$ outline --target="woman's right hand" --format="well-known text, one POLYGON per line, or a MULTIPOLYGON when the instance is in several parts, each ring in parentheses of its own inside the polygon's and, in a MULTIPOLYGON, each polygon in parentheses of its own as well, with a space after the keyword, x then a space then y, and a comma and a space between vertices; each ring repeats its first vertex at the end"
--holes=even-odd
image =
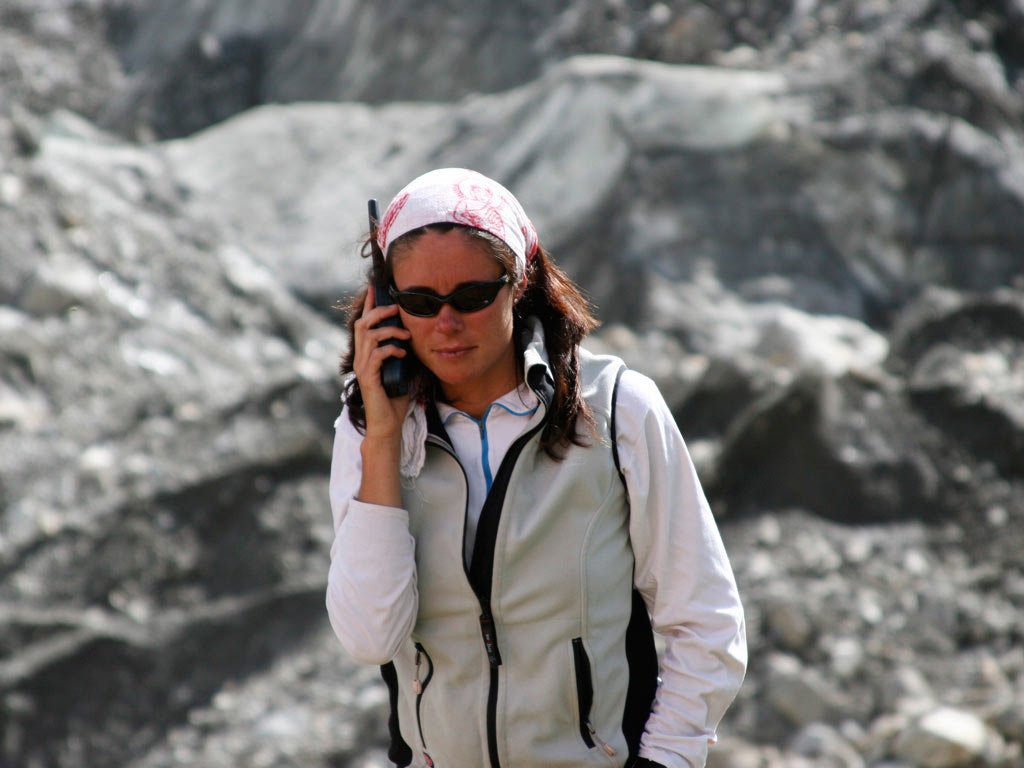
POLYGON ((387 339, 410 340, 411 333, 401 325, 378 326, 382 321, 399 313, 398 305, 375 306, 374 289, 370 286, 366 294, 361 317, 354 322, 354 338, 355 352, 353 360, 353 369, 359 384, 366 416, 366 434, 364 439, 379 440, 400 440, 402 427, 409 403, 409 395, 388 398, 381 382, 381 370, 384 360, 392 356, 401 358, 408 354, 407 350, 395 344, 380 344, 387 339))

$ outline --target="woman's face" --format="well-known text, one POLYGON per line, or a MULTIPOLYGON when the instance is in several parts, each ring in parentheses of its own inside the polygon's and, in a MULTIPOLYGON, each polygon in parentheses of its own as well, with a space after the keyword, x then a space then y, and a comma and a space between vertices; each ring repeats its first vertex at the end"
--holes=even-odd
MULTIPOLYGON (((452 405, 480 417, 486 406, 518 385, 513 332, 514 285, 507 284, 502 287, 493 303, 477 312, 461 313, 446 303, 435 317, 418 317, 400 309, 401 321, 410 332, 413 351, 440 381, 446 398, 452 405)), ((397 290, 418 290, 444 296, 469 283, 499 279, 505 272, 503 265, 488 252, 485 243, 458 229, 445 232, 428 231, 396 252, 392 266, 393 280, 397 290)))

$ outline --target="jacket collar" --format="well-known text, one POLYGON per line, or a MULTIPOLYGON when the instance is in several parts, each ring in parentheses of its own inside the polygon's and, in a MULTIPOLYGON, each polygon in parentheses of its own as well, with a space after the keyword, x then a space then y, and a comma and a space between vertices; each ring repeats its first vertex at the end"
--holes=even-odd
POLYGON ((526 322, 524 333, 528 340, 524 346, 523 361, 523 369, 525 373, 526 382, 536 394, 545 408, 550 407, 554 393, 554 381, 547 352, 543 327, 540 321, 535 317, 529 317, 526 322))

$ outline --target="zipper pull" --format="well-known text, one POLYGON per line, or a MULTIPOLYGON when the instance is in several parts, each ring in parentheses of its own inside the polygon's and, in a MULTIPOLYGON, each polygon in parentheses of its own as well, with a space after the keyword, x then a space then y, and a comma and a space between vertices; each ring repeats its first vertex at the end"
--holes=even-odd
POLYGON ((494 621, 489 611, 485 611, 480 617, 480 622, 483 640, 485 648, 491 667, 500 667, 502 663, 497 641, 494 621))
POLYGON ((609 757, 614 757, 617 753, 616 749, 599 737, 590 721, 587 720, 586 727, 591 737, 609 757))
POLYGON ((420 680, 421 650, 417 647, 415 655, 415 673, 413 683, 413 691, 417 696, 422 694, 423 690, 422 684, 420 680))

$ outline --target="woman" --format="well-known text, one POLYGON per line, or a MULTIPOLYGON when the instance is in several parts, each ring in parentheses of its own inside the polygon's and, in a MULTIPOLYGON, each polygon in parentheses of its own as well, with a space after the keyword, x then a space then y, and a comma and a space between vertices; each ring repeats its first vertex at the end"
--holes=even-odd
POLYGON ((719 721, 742 681, 746 660, 743 613, 726 553, 680 434, 654 382, 611 357, 590 355, 578 344, 596 324, 581 294, 539 244, 534 227, 510 191, 475 171, 442 168, 415 179, 389 204, 375 237, 387 260, 393 306, 375 306, 372 290, 354 302, 349 324, 352 342, 341 368, 348 377, 336 431, 330 490, 335 531, 327 595, 329 618, 340 641, 356 660, 380 665, 391 696, 391 759, 399 766, 703 766, 719 721), (380 383, 381 364, 388 357, 407 358, 411 394, 388 398, 380 383), (660 676, 651 627, 666 640, 660 676), (380 325, 397 314, 403 327, 380 325))

